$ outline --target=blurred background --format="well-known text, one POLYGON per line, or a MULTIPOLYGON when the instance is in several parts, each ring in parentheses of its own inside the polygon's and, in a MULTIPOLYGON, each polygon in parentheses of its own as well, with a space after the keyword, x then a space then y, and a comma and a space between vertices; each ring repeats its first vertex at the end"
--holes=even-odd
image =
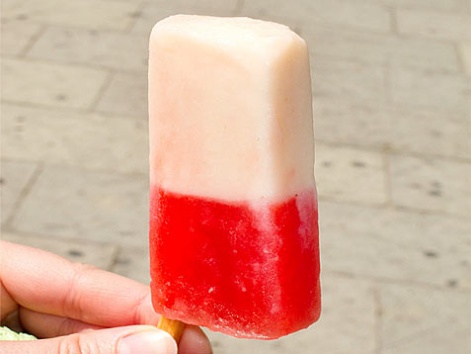
POLYGON ((175 13, 254 17, 284 23, 301 35, 310 45, 316 142, 316 176, 319 188, 323 295, 324 306, 321 320, 308 329, 276 341, 240 340, 209 332, 216 353, 423 354, 470 354, 471 350, 471 1, 467 0, 143 0, 2 0, 1 17, 2 84, 1 123, 1 238, 32 245, 148 283, 147 224, 148 215, 147 46, 149 31, 156 21, 175 13))

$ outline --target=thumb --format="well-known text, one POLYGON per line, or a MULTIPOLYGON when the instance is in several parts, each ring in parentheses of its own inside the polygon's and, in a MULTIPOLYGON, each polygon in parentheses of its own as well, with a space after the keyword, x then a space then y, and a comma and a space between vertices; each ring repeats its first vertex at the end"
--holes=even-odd
POLYGON ((127 326, 107 329, 96 330, 47 339, 43 339, 30 341, 18 341, 2 342, 2 347, 5 353, 23 353, 27 354, 40 353, 46 353, 93 354, 129 354, 133 353, 140 354, 177 354, 177 344, 169 334, 152 326, 127 326))

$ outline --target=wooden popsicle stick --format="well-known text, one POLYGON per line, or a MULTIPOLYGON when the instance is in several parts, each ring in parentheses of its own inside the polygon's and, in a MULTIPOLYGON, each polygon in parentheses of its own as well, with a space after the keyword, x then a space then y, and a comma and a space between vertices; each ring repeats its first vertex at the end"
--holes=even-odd
POLYGON ((157 328, 161 329, 167 332, 174 338, 177 343, 178 344, 180 340, 183 333, 186 324, 178 320, 175 320, 169 319, 163 316, 161 316, 159 322, 157 326, 157 328))

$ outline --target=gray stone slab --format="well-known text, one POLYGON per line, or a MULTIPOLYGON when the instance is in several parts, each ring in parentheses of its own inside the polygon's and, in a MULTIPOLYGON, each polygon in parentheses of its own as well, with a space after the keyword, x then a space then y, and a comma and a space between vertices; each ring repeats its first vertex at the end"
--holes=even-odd
POLYGON ((133 20, 134 15, 138 8, 137 2, 84 0, 78 1, 44 0, 40 1, 32 0, 2 0, 2 19, 20 19, 40 23, 55 25, 62 25, 74 27, 79 27, 91 29, 104 29, 123 30, 129 27, 133 20))
POLYGON ((84 65, 91 67, 102 67, 111 69, 128 71, 130 70, 146 72, 147 68, 148 46, 148 38, 144 35, 132 35, 107 31, 88 30, 77 28, 49 27, 35 43, 33 47, 28 51, 28 58, 47 60, 54 62, 74 63, 84 65))
POLYGON ((471 110, 461 112, 459 111, 451 113, 427 110, 398 109, 388 109, 386 114, 390 116, 390 125, 389 136, 391 148, 402 153, 415 153, 425 155, 432 155, 448 157, 456 157, 471 160, 471 141, 470 137, 471 127, 471 110))
POLYGON ((147 175, 98 172, 63 166, 46 166, 39 176, 27 197, 11 223, 11 228, 14 232, 60 237, 64 239, 80 239, 84 241, 111 243, 121 246, 147 247, 148 211, 148 180, 147 175))
MULTIPOLYGON (((122 275, 140 282, 144 284, 150 284, 150 278, 149 265, 150 263, 147 242, 140 247, 122 246, 120 248, 112 268, 112 272, 122 275)), ((148 235, 144 235, 144 237, 148 235)))
POLYGON ((471 80, 462 75, 432 70, 428 70, 411 66, 392 65, 389 76, 392 103, 398 106, 453 112, 469 112, 471 105, 471 80))
POLYGON ((131 33, 136 34, 140 34, 144 35, 148 37, 154 25, 158 22, 167 17, 178 14, 183 13, 183 12, 172 8, 171 6, 169 7, 156 6, 151 3, 146 3, 143 7, 136 19, 136 20, 131 29, 131 33))
MULTIPOLYGON (((260 4, 251 4, 247 5, 241 1, 241 4, 237 12, 237 16, 246 17, 268 21, 283 24, 287 26, 294 31, 300 34, 301 30, 301 24, 304 23, 304 19, 298 16, 294 16, 288 11, 268 11, 265 9, 261 9, 258 5, 260 4)), ((296 8, 295 4, 292 8, 296 8)), ((273 5, 278 7, 278 4, 273 5)))
MULTIPOLYGON (((2 225, 12 216, 16 206, 18 206, 26 187, 34 175, 38 167, 37 163, 25 161, 4 160, 2 159, 0 163, 1 165, 0 171, 1 173, 0 182, 1 190, 1 219, 2 225)), ((2 137, 2 146, 5 142, 3 136, 2 137)), ((2 135, 3 133, 3 116, 2 119, 2 135)))
POLYGON ((471 76, 471 41, 467 43, 462 43, 460 48, 462 60, 463 62, 463 66, 466 73, 471 76))
MULTIPOLYGON (((340 97, 336 98, 330 98, 329 97, 314 97, 313 106, 313 111, 316 141, 328 142, 336 145, 340 144, 379 149, 389 145, 391 133, 391 121, 388 109, 384 106, 373 103, 367 103, 347 100, 340 97)), ((320 153, 317 157, 321 158, 320 153)))
POLYGON ((411 37, 400 37, 392 33, 386 34, 363 31, 352 31, 342 30, 337 27, 321 26, 311 23, 305 23, 301 29, 301 33, 309 45, 312 61, 316 60, 318 55, 370 63, 374 64, 411 65, 424 68, 452 72, 459 72, 461 68, 454 43, 423 38, 411 37))
POLYGON ((436 10, 456 11, 467 10, 467 5, 466 0, 380 0, 382 3, 398 8, 416 9, 427 10, 431 9, 436 10))
POLYGON ((471 264, 469 256, 471 252, 471 221, 442 215, 416 213, 384 208, 375 208, 325 202, 321 202, 319 208, 322 265, 325 271, 333 271, 363 277, 406 283, 422 284, 449 289, 471 290, 471 264))
POLYGON ((172 2, 161 0, 146 2, 139 13, 131 30, 132 33, 139 33, 149 35, 152 28, 157 22, 169 16, 179 14, 205 15, 208 16, 233 16, 236 14, 237 0, 218 1, 204 0, 203 1, 187 0, 172 1, 172 2))
POLYGON ((382 65, 374 65, 365 62, 339 59, 332 57, 317 55, 319 56, 311 58, 311 64, 314 100, 318 97, 337 98, 345 99, 347 96, 350 100, 361 101, 372 101, 378 103, 384 102, 386 97, 386 93, 384 84, 385 80, 385 72, 382 65))
POLYGON ((470 329, 471 321, 471 293, 461 293, 414 286, 385 285, 381 288, 382 322, 381 328, 382 346, 381 354, 443 354, 447 353, 466 354, 471 351, 470 329))
POLYGON ((453 13, 443 12, 430 12, 414 10, 402 9, 396 12, 398 31, 402 34, 421 36, 441 39, 458 41, 471 39, 471 14, 462 12, 462 11, 453 13))
POLYGON ((316 157, 315 172, 319 196, 320 198, 330 200, 348 202, 356 202, 362 204, 378 205, 385 204, 387 200, 387 186, 384 159, 381 153, 357 149, 327 145, 323 144, 317 144, 316 149, 316 157))
POLYGON ((83 67, 54 64, 49 62, 29 61, 23 60, 3 59, 2 66, 2 96, 3 100, 14 102, 66 108, 85 109, 91 105, 99 91, 104 84, 107 77, 107 73, 99 70, 83 67))
POLYGON ((30 43, 38 34, 42 30, 42 26, 36 23, 32 23, 25 21, 15 20, 5 21, 1 21, 1 32, 2 36, 1 41, 1 54, 5 55, 19 55, 28 47, 30 43))
POLYGON ((114 115, 137 116, 145 119, 148 115, 147 108, 147 74, 146 72, 132 74, 118 73, 114 76, 101 98, 96 108, 97 111, 114 115))
POLYGON ((114 262, 117 252, 117 246, 110 244, 96 242, 57 238, 44 235, 40 236, 36 235, 28 235, 6 232, 2 232, 2 239, 13 242, 48 251, 73 261, 93 265, 99 268, 108 270, 114 262))
POLYGON ((458 216, 467 217, 471 214, 471 163, 461 162, 456 162, 435 158, 421 158, 408 156, 394 155, 390 157, 390 171, 392 198, 393 203, 399 206, 421 210, 431 211, 458 216))
POLYGON ((315 126, 315 134, 317 141, 369 148, 380 149, 408 154, 430 155, 471 160, 471 140, 469 134, 471 127, 471 110, 467 112, 463 111, 445 112, 416 108, 401 108, 367 102, 350 101, 346 99, 338 98, 314 97, 313 107, 315 126))
POLYGON ((375 334, 376 321, 375 316, 376 306, 373 286, 368 282, 358 279, 351 279, 330 274, 323 274, 323 307, 320 321, 307 329, 274 341, 243 340, 212 332, 207 332, 212 342, 215 352, 221 354, 237 354, 241 353, 260 354, 288 354, 309 353, 338 354, 369 354, 374 352, 376 343, 375 334))
POLYGON ((377 3, 371 2, 335 0, 293 1, 289 2, 281 0, 272 0, 269 5, 263 0, 253 0, 251 1, 244 1, 241 14, 245 16, 260 17, 281 16, 299 21, 301 25, 306 23, 325 24, 340 27, 381 32, 388 32, 391 27, 391 16, 388 8, 377 3))
POLYGON ((233 11, 237 8, 239 0, 225 0, 221 1, 207 0, 174 0, 170 3, 166 0, 151 0, 153 1, 146 1, 152 5, 164 7, 172 7, 176 9, 193 9, 197 8, 206 9, 212 9, 226 11, 233 11))
POLYGON ((89 169, 144 174, 148 174, 148 142, 147 121, 128 117, 105 116, 100 114, 26 107, 8 104, 2 104, 2 137, 3 143, 2 156, 9 159, 20 161, 34 161, 52 164, 60 164, 89 169))

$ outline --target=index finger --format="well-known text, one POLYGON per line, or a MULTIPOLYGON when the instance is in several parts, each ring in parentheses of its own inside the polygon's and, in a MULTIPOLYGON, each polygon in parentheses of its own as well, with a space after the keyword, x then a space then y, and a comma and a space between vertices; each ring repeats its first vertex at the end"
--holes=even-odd
POLYGON ((105 327, 147 323, 156 324, 159 316, 153 310, 150 299, 150 292, 147 286, 130 279, 99 269, 70 261, 56 255, 40 250, 7 242, 1 240, 0 255, 1 272, 0 276, 3 290, 20 306, 39 312, 71 318, 87 323, 105 327))

